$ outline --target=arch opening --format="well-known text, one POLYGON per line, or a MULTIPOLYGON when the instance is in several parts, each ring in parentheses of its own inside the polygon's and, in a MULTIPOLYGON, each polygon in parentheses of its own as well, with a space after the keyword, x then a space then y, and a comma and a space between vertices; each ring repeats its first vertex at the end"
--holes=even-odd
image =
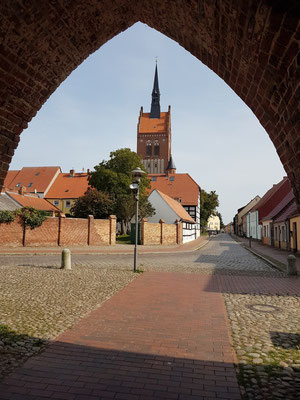
POLYGON ((35 2, 29 6, 24 2, 2 2, 0 10, 0 23, 6 30, 2 33, 0 65, 1 70, 0 137, 0 186, 2 184, 21 133, 44 103, 64 79, 86 58, 113 37, 136 22, 141 21, 174 40, 211 69, 230 86, 254 113, 272 140, 293 187, 299 205, 300 197, 299 76, 299 11, 293 2, 286 2, 282 8, 272 6, 269 1, 241 3, 224 0, 220 2, 183 2, 179 5, 170 0, 156 1, 143 1, 133 5, 129 0, 118 0, 114 2, 90 0, 88 4, 79 0, 71 2, 62 1, 59 5, 55 2, 45 5, 35 2))

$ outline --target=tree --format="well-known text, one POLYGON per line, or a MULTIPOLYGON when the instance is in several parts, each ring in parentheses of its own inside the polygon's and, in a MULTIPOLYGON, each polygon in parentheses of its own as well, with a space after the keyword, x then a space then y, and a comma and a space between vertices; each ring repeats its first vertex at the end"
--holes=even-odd
POLYGON ((224 229, 225 227, 225 225, 224 225, 221 213, 217 211, 215 214, 216 215, 219 217, 220 221, 220 229, 224 229))
MULTIPOLYGON (((140 157, 128 148, 123 148, 110 153, 110 160, 106 161, 104 160, 96 166, 94 171, 89 174, 89 183, 91 187, 109 194, 109 195, 113 202, 113 209, 121 226, 122 233, 125 233, 127 227, 129 222, 133 216, 135 211, 135 201, 129 186, 133 181, 131 171, 138 167, 144 170, 140 157)), ((141 178, 140 185, 140 211, 144 210, 143 213, 144 217, 153 215, 154 209, 148 205, 147 195, 147 191, 150 187, 150 182, 146 175, 141 178)))
POLYGON ((208 193, 203 189, 201 189, 200 206, 200 225, 202 230, 207 226, 207 222, 210 215, 215 214, 216 210, 216 209, 219 205, 218 195, 217 195, 215 191, 210 191, 212 192, 208 193))
POLYGON ((89 188, 84 195, 78 198, 70 210, 73 216, 79 218, 86 218, 90 215, 93 215, 95 219, 107 218, 113 211, 113 202, 107 193, 102 192, 95 189, 91 189, 89 188))

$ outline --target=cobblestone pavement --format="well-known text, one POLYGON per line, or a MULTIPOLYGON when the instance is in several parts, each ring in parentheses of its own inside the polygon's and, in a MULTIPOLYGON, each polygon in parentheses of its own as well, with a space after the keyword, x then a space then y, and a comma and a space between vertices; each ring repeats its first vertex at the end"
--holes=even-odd
POLYGON ((239 361, 238 374, 244 394, 244 398, 260 400, 267 399, 283 399, 294 400, 299 399, 300 385, 300 297, 228 294, 223 294, 229 317, 234 345, 239 361))
MULTIPOLYGON (((213 238, 207 245, 198 251, 182 253, 168 253, 138 254, 138 265, 141 270, 148 271, 161 271, 180 272, 203 273, 244 274, 274 276, 284 276, 284 274, 271 268, 268 264, 254 256, 226 234, 222 234, 217 237, 213 238)), ((103 254, 92 254, 86 255, 72 254, 72 264, 79 267, 93 267, 115 269, 124 269, 130 271, 133 266, 133 256, 128 254, 111 255, 103 254)), ((44 267, 51 267, 58 268, 60 265, 60 255, 0 255, 0 265, 10 265, 19 266, 26 265, 44 267)))
MULTIPOLYGON (((139 268, 145 271, 183 272, 200 274, 210 277, 207 282, 206 291, 223 293, 239 363, 238 374, 245 399, 293 399, 299 388, 299 325, 299 278, 286 278, 283 272, 275 270, 263 261, 256 257, 226 235, 218 235, 199 251, 173 254, 139 254, 138 261, 139 268), (276 388, 275 394, 271 394, 271 388, 276 388)), ((0 376, 13 370, 27 358, 41 351, 47 341, 74 324, 78 320, 129 283, 134 278, 132 255, 74 255, 72 257, 72 271, 63 271, 59 269, 60 257, 56 255, 44 255, 0 256, 0 376), (26 333, 30 336, 21 337, 1 336, 1 323, 19 333, 26 333)))

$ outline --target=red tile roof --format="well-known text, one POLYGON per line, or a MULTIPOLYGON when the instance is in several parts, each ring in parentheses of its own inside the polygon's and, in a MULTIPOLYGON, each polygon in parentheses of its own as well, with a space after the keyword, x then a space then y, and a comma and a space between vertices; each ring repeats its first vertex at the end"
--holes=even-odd
POLYGON ((167 128, 167 120, 168 112, 161 112, 160 114, 160 118, 151 118, 150 120, 150 113, 143 113, 140 118, 139 133, 158 133, 165 132, 167 128))
POLYGON ((188 222, 195 223, 195 221, 193 219, 181 205, 179 202, 166 195, 166 194, 156 189, 156 190, 159 194, 164 200, 182 220, 188 222))
POLYGON ((11 184, 14 179, 16 176, 20 171, 18 170, 9 170, 5 178, 3 186, 5 188, 12 188, 11 184))
POLYGON ((14 189, 21 186, 26 187, 26 192, 32 193, 36 191, 40 193, 44 193, 46 192, 58 173, 61 171, 60 167, 57 166, 53 167, 24 167, 19 171, 8 171, 8 175, 5 181, 4 186, 9 189, 14 189))
POLYGON ((53 184, 45 197, 49 199, 73 199, 78 198, 84 195, 88 188, 88 181, 87 177, 88 177, 87 173, 77 173, 73 175, 75 176, 70 176, 70 173, 60 173, 53 184))
POLYGON ((267 216, 262 219, 262 221, 271 220, 275 219, 273 218, 275 217, 282 212, 287 205, 294 199, 294 195, 292 190, 289 191, 289 192, 277 205, 267 216))
POLYGON ((156 177, 156 181, 151 181, 151 186, 150 193, 155 189, 156 189, 166 194, 170 197, 176 200, 180 200, 182 205, 197 205, 198 201, 198 197, 200 188, 198 184, 193 180, 189 174, 185 173, 175 173, 168 176, 164 174, 148 174, 148 178, 156 177))
POLYGON ((60 212, 60 210, 50 203, 47 200, 30 195, 23 195, 15 193, 10 192, 6 192, 12 199, 16 201, 23 207, 32 207, 38 210, 53 211, 60 212))
POLYGON ((253 208, 250 212, 258 211, 259 218, 259 222, 273 210, 289 192, 291 189, 290 183, 288 178, 284 177, 278 184, 274 184, 272 188, 268 190, 265 194, 253 208))
POLYGON ((297 208, 296 200, 293 200, 284 211, 283 213, 279 213, 281 214, 272 221, 275 223, 282 222, 286 220, 295 216, 299 215, 299 212, 297 208))

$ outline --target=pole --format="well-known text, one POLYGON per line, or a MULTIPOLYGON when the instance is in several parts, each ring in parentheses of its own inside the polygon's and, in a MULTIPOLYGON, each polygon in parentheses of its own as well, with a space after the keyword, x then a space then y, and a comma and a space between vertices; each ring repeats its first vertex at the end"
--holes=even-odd
POLYGON ((138 233, 138 213, 139 195, 139 188, 137 189, 136 198, 136 207, 135 224, 135 239, 134 256, 134 272, 136 272, 137 268, 137 251, 138 233))

